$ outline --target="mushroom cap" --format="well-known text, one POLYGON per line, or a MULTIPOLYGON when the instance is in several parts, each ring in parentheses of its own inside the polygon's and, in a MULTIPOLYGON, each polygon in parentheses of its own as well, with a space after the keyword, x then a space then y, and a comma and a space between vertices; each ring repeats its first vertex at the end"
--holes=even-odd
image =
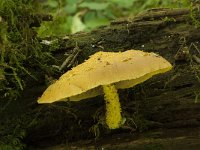
POLYGON ((144 81, 150 78, 154 75, 168 71, 172 68, 172 65, 166 60, 160 56, 154 53, 149 53, 138 50, 129 50, 124 52, 103 52, 101 51, 96 53, 83 63, 73 68, 69 71, 62 75, 59 80, 58 80, 53 84, 49 86, 43 94, 38 100, 38 103, 51 103, 57 101, 63 101, 68 100, 73 101, 77 101, 88 98, 94 97, 98 95, 103 94, 102 85, 114 84, 117 89, 123 89, 131 87, 144 81))

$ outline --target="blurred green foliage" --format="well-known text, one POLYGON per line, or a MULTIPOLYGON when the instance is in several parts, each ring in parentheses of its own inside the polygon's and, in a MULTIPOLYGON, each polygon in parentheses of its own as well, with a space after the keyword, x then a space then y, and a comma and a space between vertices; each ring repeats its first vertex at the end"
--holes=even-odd
POLYGON ((60 35, 74 33, 81 31, 89 31, 92 29, 102 25, 108 25, 110 21, 117 18, 126 17, 132 17, 138 13, 146 9, 152 8, 165 7, 175 8, 185 7, 189 7, 191 3, 187 0, 164 0, 166 1, 158 0, 46 0, 41 3, 42 4, 41 8, 52 14, 54 18, 54 22, 47 22, 42 24, 38 31, 39 36, 43 37, 49 35, 60 35))

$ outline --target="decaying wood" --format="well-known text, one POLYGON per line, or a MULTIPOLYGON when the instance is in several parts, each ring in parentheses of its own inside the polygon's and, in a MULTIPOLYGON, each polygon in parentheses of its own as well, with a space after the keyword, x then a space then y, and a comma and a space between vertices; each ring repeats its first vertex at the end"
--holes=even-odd
POLYGON ((173 62, 173 57, 179 48, 184 45, 189 45, 194 42, 197 47, 198 45, 198 40, 200 36, 198 33, 199 29, 195 27, 191 18, 191 11, 187 9, 153 9, 139 15, 134 18, 130 19, 117 20, 113 21, 110 25, 98 28, 89 33, 82 32, 59 39, 60 46, 58 51, 55 51, 55 55, 66 53, 71 51, 75 48, 77 44, 82 51, 79 56, 78 60, 81 62, 90 55, 98 51, 122 51, 133 48, 134 49, 143 49, 147 51, 152 51, 157 52, 162 55, 169 58, 173 62), (171 56, 166 56, 166 51, 170 51, 169 52, 171 56))
POLYGON ((111 137, 106 137, 97 141, 88 140, 75 142, 68 145, 64 144, 53 146, 43 150, 62 150, 66 149, 85 150, 92 149, 90 150, 101 149, 116 150, 131 149, 144 150, 149 149, 153 149, 158 150, 156 149, 169 150, 169 149, 176 150, 180 150, 178 149, 185 150, 191 149, 194 150, 199 150, 200 144, 199 132, 198 132, 200 128, 196 128, 190 129, 186 128, 188 129, 167 129, 161 130, 161 129, 150 131, 152 132, 147 132, 141 135, 142 134, 136 135, 138 134, 117 134, 111 137))
MULTIPOLYGON (((200 66, 199 62, 200 55, 199 51, 200 43, 200 29, 194 21, 198 21, 199 12, 193 12, 187 9, 166 9, 153 9, 139 15, 134 18, 118 20, 113 21, 110 25, 98 28, 89 33, 81 32, 61 38, 57 38, 53 40, 59 43, 59 48, 54 51, 54 55, 59 61, 52 63, 52 65, 60 66, 65 72, 73 65, 66 63, 67 57, 71 57, 79 63, 83 62, 86 59, 92 54, 98 51, 124 51, 130 49, 142 49, 145 51, 158 53, 173 64, 173 70, 165 74, 156 76, 144 83, 128 90, 120 91, 123 112, 127 114, 130 118, 139 114, 142 118, 146 120, 148 130, 160 128, 165 129, 188 128, 200 127, 200 66), (73 51, 77 45, 80 51, 75 57, 63 55, 66 54, 74 54, 73 51), (189 51, 185 54, 184 47, 189 51), (66 65, 63 66, 63 61, 66 65)), ((37 144, 46 139, 54 139, 64 135, 67 140, 71 141, 88 137, 90 128, 94 123, 92 116, 98 108, 105 106, 101 96, 96 98, 71 104, 71 106, 75 111, 74 116, 61 109, 61 111, 50 111, 54 119, 52 120, 48 119, 49 114, 45 115, 44 107, 52 109, 53 105, 47 106, 36 106, 31 109, 35 110, 41 109, 40 119, 42 123, 36 127, 31 129, 27 140, 37 144)), ((41 93, 43 88, 41 88, 35 96, 31 98, 36 100, 41 93)), ((27 90, 24 94, 26 99, 30 99, 29 95, 27 90)), ((128 132, 120 128, 119 133, 128 132)), ((101 131, 103 136, 109 133, 101 131)), ((37 85, 37 91, 41 86, 37 85)), ((137 128, 140 129, 140 123, 137 128)), ((50 43, 47 47, 51 47, 50 43)))

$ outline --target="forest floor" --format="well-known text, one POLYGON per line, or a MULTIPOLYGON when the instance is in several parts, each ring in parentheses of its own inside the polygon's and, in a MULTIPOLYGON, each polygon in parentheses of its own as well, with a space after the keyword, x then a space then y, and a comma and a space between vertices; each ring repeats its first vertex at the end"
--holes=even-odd
POLYGON ((93 150, 120 150, 124 149, 129 150, 133 149, 136 150, 190 150, 199 150, 200 144, 200 128, 198 127, 199 128, 195 128, 189 129, 191 128, 175 129, 159 129, 150 131, 145 133, 137 134, 132 134, 128 133, 118 134, 98 139, 99 140, 83 140, 72 143, 68 143, 54 146, 47 148, 41 148, 37 150, 93 150))

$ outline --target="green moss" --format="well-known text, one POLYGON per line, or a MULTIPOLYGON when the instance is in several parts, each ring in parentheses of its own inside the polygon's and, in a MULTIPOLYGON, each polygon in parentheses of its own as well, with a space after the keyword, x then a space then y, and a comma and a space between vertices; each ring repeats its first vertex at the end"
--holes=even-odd
POLYGON ((197 28, 200 27, 200 21, 199 14, 199 10, 197 8, 190 6, 190 12, 189 16, 191 20, 193 25, 197 28))
POLYGON ((0 50, 1 48, 0 69, 1 74, 0 83, 1 81, 0 88, 1 99, 16 99, 21 92, 26 86, 26 79, 31 78, 37 82, 36 76, 31 69, 31 67, 35 68, 39 68, 43 69, 46 64, 46 62, 52 59, 51 54, 47 51, 42 51, 42 46, 39 41, 36 35, 37 35, 35 31, 31 26, 34 22, 37 17, 35 10, 32 4, 33 1, 25 0, 1 0, 0 3, 0 50))
POLYGON ((22 119, 21 117, 17 118, 8 119, 3 117, 1 118, 4 118, 4 121, 1 120, 0 133, 0 148, 4 150, 21 150, 25 148, 25 144, 22 141, 26 135, 26 131, 24 129, 23 124, 26 122, 21 120, 22 119))
POLYGON ((172 17, 166 17, 162 19, 163 21, 168 22, 176 22, 176 19, 172 17))

